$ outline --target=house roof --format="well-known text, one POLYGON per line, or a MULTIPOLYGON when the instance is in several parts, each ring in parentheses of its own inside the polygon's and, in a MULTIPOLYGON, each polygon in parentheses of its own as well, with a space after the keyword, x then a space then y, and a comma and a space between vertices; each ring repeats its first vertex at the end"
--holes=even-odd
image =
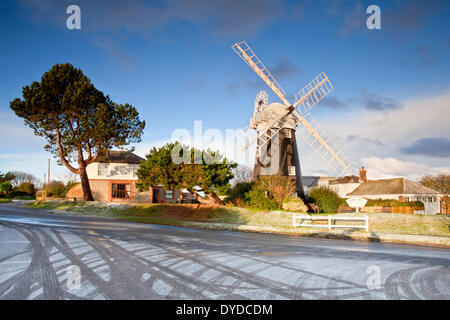
POLYGON ((108 150, 101 154, 97 157, 96 162, 107 163, 122 163, 135 164, 139 164, 146 159, 144 159, 129 151, 116 151, 108 150))
POLYGON ((312 187, 317 185, 319 181, 324 181, 336 179, 334 177, 326 176, 303 176, 301 177, 303 185, 307 186, 312 187))
POLYGON ((360 179, 358 176, 352 175, 351 176, 347 176, 339 177, 334 180, 330 181, 330 185, 340 184, 353 183, 359 183, 360 179))
POLYGON ((359 181, 359 177, 353 175, 351 176, 334 177, 328 176, 302 176, 302 181, 303 185, 310 187, 312 187, 317 186, 319 182, 328 181, 330 185, 338 184, 353 183, 358 183, 359 181))
POLYGON ((397 178, 393 179, 370 180, 361 184, 361 185, 352 192, 346 196, 354 196, 375 195, 398 194, 438 194, 440 193, 432 189, 426 187, 416 182, 414 182, 404 178, 397 178))

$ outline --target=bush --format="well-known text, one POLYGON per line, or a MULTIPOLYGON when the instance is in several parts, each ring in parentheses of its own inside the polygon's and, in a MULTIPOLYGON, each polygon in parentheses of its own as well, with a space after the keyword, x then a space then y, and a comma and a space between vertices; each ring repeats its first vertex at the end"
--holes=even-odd
POLYGON ((338 196, 336 192, 326 187, 318 187, 312 189, 309 194, 309 201, 315 203, 319 208, 320 212, 332 213, 336 213, 340 204, 342 203, 342 199, 338 196))
POLYGON ((279 208, 281 208, 284 200, 291 196, 296 190, 295 183, 287 177, 283 176, 262 176, 257 182, 263 190, 268 192, 269 197, 275 200, 279 208))
POLYGON ((241 207, 247 206, 249 201, 247 194, 252 188, 254 184, 253 182, 244 182, 242 183, 238 183, 233 187, 231 189, 229 193, 229 197, 225 200, 230 201, 235 205, 241 207))
POLYGON ((282 207, 284 210, 291 211, 306 213, 308 210, 307 206, 304 203, 301 198, 295 197, 289 197, 283 201, 282 207))
POLYGON ((34 196, 35 192, 35 187, 33 183, 29 182, 24 182, 19 185, 19 186, 15 188, 17 192, 18 191, 25 192, 27 195, 34 196))
POLYGON ((47 192, 47 196, 50 197, 64 197, 65 187, 64 183, 60 181, 52 181, 50 184, 45 187, 45 189, 47 192))
POLYGON ((17 190, 9 192, 6 196, 6 198, 12 199, 18 197, 28 196, 28 193, 27 193, 23 191, 18 191, 17 190))
POLYGON ((6 182, 0 183, 0 193, 4 193, 5 194, 11 191, 12 191, 12 184, 8 181, 4 181, 6 182))
POLYGON ((254 182, 245 182, 236 184, 230 191, 227 201, 231 201, 234 205, 242 207, 248 207, 265 210, 272 210, 281 208, 285 199, 289 197, 294 193, 296 188, 294 183, 286 177, 282 176, 264 176, 254 182))
POLYGON ((267 193, 259 184, 255 184, 251 190, 246 194, 249 200, 248 205, 253 208, 258 209, 267 210, 271 210, 278 209, 279 207, 277 203, 274 199, 269 197, 267 193))
POLYGON ((27 195, 23 195, 25 196, 15 196, 14 199, 19 200, 35 200, 35 197, 33 196, 27 195))

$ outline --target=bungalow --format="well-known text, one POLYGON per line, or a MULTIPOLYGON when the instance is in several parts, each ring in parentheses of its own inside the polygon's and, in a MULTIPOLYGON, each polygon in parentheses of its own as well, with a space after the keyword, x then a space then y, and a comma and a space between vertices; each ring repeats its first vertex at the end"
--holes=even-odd
MULTIPOLYGON (((95 201, 126 203, 175 203, 181 200, 186 201, 192 201, 194 198, 191 193, 177 189, 169 190, 160 185, 154 186, 145 191, 139 191, 136 185, 137 177, 136 172, 140 163, 145 160, 131 152, 125 151, 108 151, 98 157, 96 161, 88 165, 86 169, 92 194, 95 201)), ((81 184, 77 184, 68 191, 66 197, 73 200, 82 200, 83 194, 81 184)))
POLYGON ((440 213, 440 208, 441 194, 434 190, 426 187, 416 182, 414 182, 404 178, 395 178, 393 179, 369 180, 363 183, 354 190, 346 195, 346 198, 364 198, 366 199, 397 200, 401 202, 406 202, 419 201, 424 203, 425 214, 433 214, 440 213))

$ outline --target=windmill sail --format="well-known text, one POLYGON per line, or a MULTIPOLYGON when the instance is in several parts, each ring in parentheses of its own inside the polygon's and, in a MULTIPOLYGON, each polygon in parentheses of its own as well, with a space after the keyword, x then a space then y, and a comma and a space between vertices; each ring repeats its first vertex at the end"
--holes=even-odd
POLYGON ((310 110, 330 92, 333 90, 333 87, 327 76, 322 72, 302 89, 296 93, 294 107, 298 107, 300 114, 304 114, 310 110))
POLYGON ((286 115, 281 115, 268 125, 267 125, 266 129, 262 130, 258 133, 257 137, 255 138, 245 145, 242 151, 244 151, 247 149, 254 143, 259 139, 263 138, 263 144, 256 147, 260 148, 261 147, 270 141, 271 137, 272 137, 281 130, 282 126, 281 124, 284 117, 285 119, 286 115), (268 134, 271 129, 272 134, 268 134))
MULTIPOLYGON (((259 130, 257 137, 245 146, 244 150, 258 140, 263 142, 257 144, 257 151, 261 152, 261 147, 268 143, 279 132, 283 125, 278 123, 285 117, 292 113, 298 122, 297 132, 325 162, 329 167, 339 175, 343 175, 349 168, 351 164, 343 153, 326 133, 315 119, 311 116, 309 112, 311 108, 324 98, 327 94, 333 90, 333 87, 325 73, 321 73, 295 95, 295 102, 292 106, 286 98, 286 93, 274 78, 270 72, 245 41, 232 45, 233 49, 258 75, 273 91, 282 101, 286 107, 286 113, 277 118, 267 126, 260 128, 256 125, 256 121, 255 114, 251 122, 251 127, 259 130)), ((297 181, 298 187, 302 190, 301 182, 297 181)), ((255 105, 255 113, 257 109, 255 105)))
POLYGON ((296 110, 292 113, 299 119, 300 124, 297 130, 300 136, 322 159, 326 164, 340 176, 342 176, 347 171, 351 164, 344 154, 327 134, 317 121, 308 113, 300 116, 296 110))
POLYGON ((291 105, 285 97, 286 93, 285 92, 262 62, 248 45, 245 41, 243 41, 232 46, 233 50, 247 63, 274 92, 283 102, 287 106, 291 105))

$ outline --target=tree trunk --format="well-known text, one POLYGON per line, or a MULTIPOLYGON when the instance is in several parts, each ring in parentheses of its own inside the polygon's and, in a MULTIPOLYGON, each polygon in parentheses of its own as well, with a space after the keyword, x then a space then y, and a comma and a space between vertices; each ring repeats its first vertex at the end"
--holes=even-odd
POLYGON ((220 205, 224 205, 224 203, 217 195, 213 193, 210 193, 207 195, 211 196, 212 200, 213 198, 214 203, 220 205))
POLYGON ((86 167, 84 165, 80 165, 79 174, 80 176, 83 193, 83 200, 86 201, 94 201, 94 199, 92 195, 89 183, 88 176, 86 171, 86 167))
MULTIPOLYGON (((210 196, 215 204, 220 205, 224 205, 224 203, 216 194, 212 193, 207 193, 205 192, 206 195, 210 196)), ((197 192, 195 189, 192 189, 188 188, 187 190, 201 203, 203 199, 197 192)))
POLYGON ((199 203, 200 203, 202 202, 198 199, 202 199, 198 193, 197 193, 195 189, 192 189, 188 188, 187 190, 194 196, 199 203))

